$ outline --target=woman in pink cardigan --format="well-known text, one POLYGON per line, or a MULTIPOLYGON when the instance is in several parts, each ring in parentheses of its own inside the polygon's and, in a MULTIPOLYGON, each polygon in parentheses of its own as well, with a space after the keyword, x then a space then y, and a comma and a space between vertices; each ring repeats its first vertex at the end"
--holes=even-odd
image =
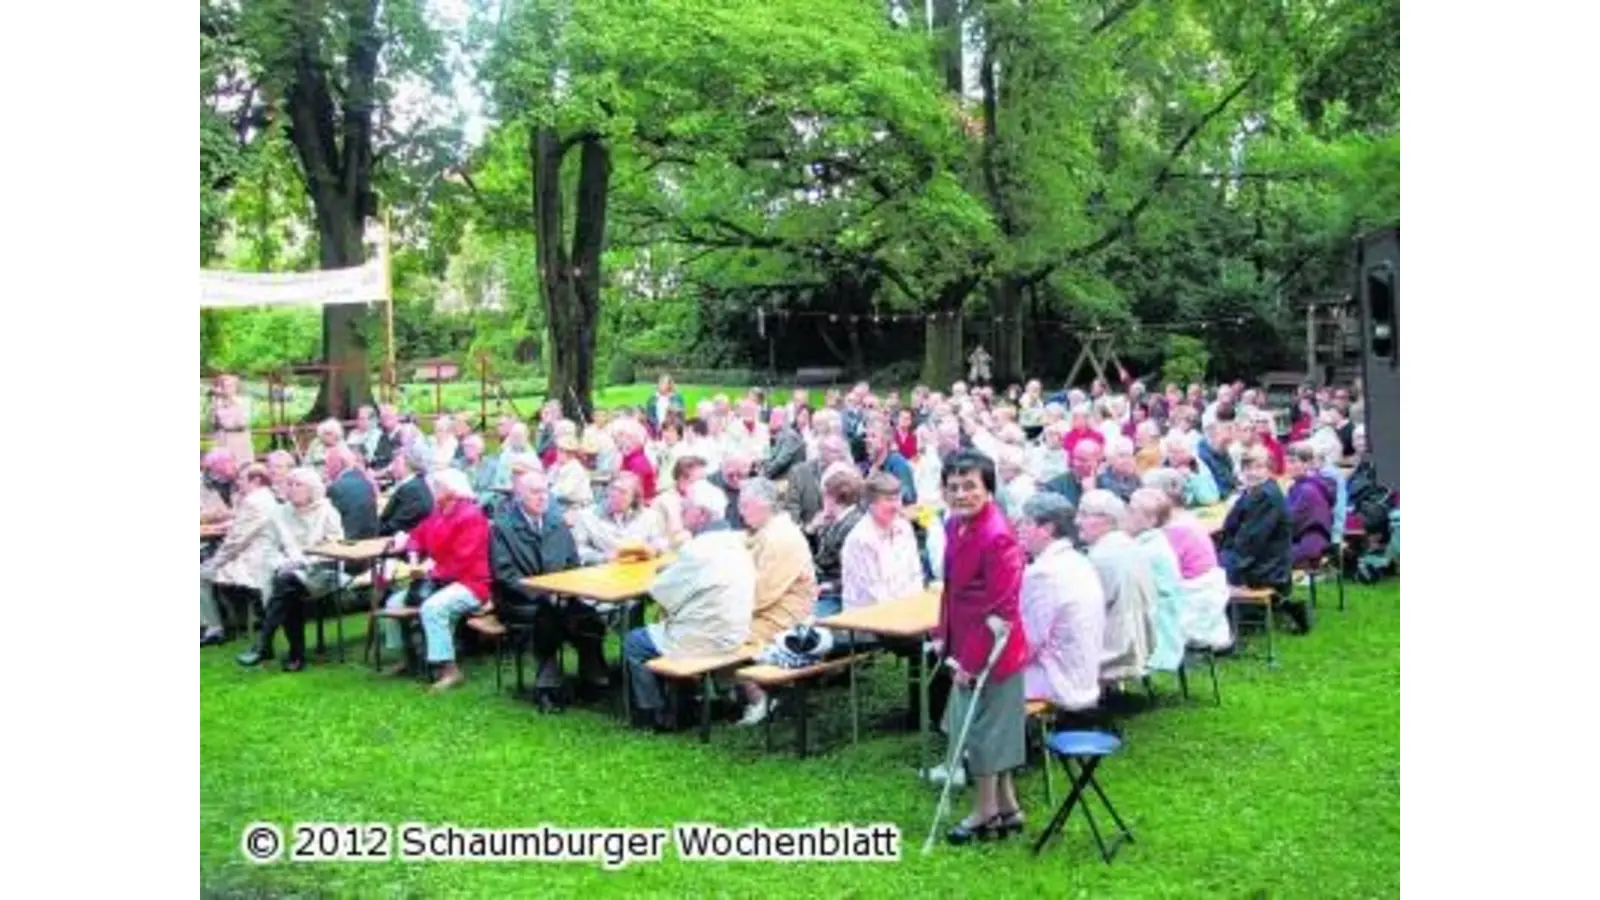
POLYGON ((1006 837, 1023 829, 1023 819, 1010 773, 1025 761, 1025 669, 1027 644, 1019 606, 1025 554, 994 499, 996 476, 993 460, 977 451, 960 451, 944 465, 942 477, 952 516, 946 525, 945 580, 934 638, 946 648, 954 686, 946 722, 953 739, 970 709, 975 707, 966 747, 967 766, 976 783, 973 812, 947 834, 951 844, 1006 837), (1011 628, 982 693, 974 693, 975 681, 990 655, 995 640, 986 620, 997 616, 1011 628))

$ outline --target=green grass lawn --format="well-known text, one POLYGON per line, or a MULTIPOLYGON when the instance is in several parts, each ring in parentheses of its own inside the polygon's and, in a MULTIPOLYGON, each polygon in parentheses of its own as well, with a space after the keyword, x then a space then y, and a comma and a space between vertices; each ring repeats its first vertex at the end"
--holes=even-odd
MULTIPOLYGON (((864 729, 862 743, 849 746, 847 693, 831 688, 813 701, 827 710, 812 736, 823 752, 799 761, 780 721, 778 754, 764 753, 761 731, 718 725, 708 746, 691 735, 641 735, 626 731, 608 706, 542 718, 528 704, 494 693, 492 660, 472 661, 467 685, 448 696, 429 696, 416 681, 384 678, 358 663, 361 616, 347 620, 347 638, 357 641, 349 663, 316 665, 300 675, 241 670, 232 662, 239 643, 201 651, 201 879, 207 895, 405 897, 632 895, 750 897, 1378 897, 1399 893, 1399 586, 1392 580, 1374 588, 1351 587, 1348 613, 1325 602, 1312 636, 1280 640, 1280 667, 1272 673, 1255 657, 1222 661, 1223 707, 1212 707, 1206 682, 1187 705, 1164 680, 1165 704, 1128 721, 1124 750, 1101 767, 1103 784, 1137 837, 1108 868, 1098 861, 1080 813, 1041 859, 1033 859, 1022 841, 920 854, 937 795, 914 779, 916 735, 864 729), (669 846, 664 859, 609 872, 589 863, 343 863, 252 865, 238 848, 242 828, 253 822, 421 822, 469 827, 600 826, 669 827, 680 822, 798 826, 826 822, 897 823, 902 832, 902 861, 881 865, 680 862, 669 846)), ((868 674, 864 722, 900 708, 904 670, 881 661, 868 674)), ((1049 817, 1037 768, 1020 781, 1031 837, 1049 817)))

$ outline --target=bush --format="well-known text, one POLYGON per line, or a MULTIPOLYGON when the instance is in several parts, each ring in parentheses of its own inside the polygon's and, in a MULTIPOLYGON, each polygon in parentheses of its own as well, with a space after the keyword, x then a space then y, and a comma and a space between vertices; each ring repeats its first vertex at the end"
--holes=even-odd
POLYGON ((1162 381, 1184 385, 1194 382, 1204 382, 1211 359, 1209 351, 1202 340, 1186 335, 1175 334, 1166 339, 1166 357, 1162 367, 1162 381))
POLYGON ((620 352, 613 356, 609 368, 609 384, 615 386, 633 384, 636 379, 635 365, 631 354, 620 352))

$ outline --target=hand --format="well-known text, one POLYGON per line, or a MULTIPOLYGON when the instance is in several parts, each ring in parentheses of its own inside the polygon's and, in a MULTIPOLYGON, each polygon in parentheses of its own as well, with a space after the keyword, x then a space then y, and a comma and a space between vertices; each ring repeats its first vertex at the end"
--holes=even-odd
POLYGON ((395 534, 391 544, 391 550, 396 553, 404 552, 409 537, 403 531, 395 534))
POLYGON ((955 686, 965 689, 971 688, 973 684, 973 677, 959 668, 954 670, 952 680, 955 686))

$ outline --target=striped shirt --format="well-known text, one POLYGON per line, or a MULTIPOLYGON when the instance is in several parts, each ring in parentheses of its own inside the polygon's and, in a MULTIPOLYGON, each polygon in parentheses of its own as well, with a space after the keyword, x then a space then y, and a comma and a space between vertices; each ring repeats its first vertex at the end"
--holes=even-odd
POLYGON ((845 539, 841 560, 843 608, 848 610, 918 594, 923 588, 923 571, 912 526, 904 519, 897 516, 887 531, 878 525, 869 515, 862 518, 845 539))

